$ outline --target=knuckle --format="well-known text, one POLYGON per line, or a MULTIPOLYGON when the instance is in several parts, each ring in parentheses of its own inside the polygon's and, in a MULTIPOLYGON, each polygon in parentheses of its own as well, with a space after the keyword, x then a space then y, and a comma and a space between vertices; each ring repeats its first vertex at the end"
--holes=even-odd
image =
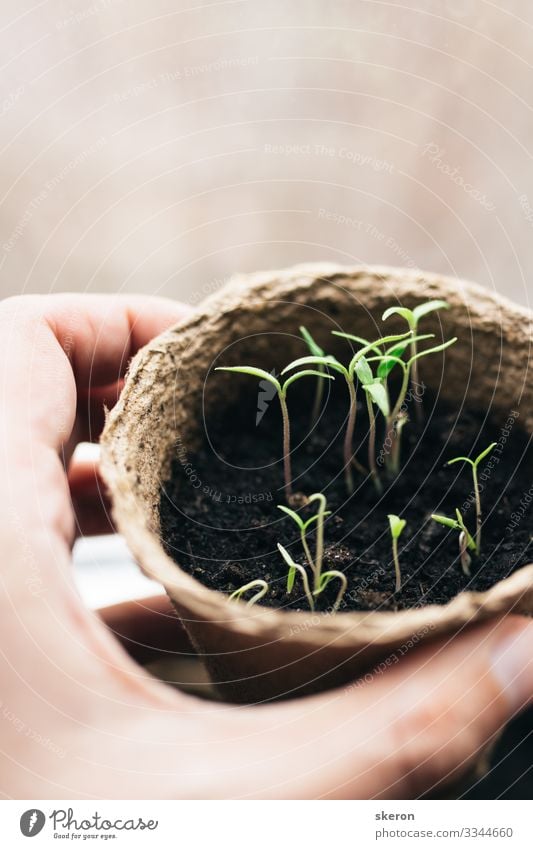
POLYGON ((467 769, 473 756, 479 751, 480 741, 476 723, 468 716, 463 699, 453 700, 453 694, 434 694, 431 698, 425 695, 417 702, 399 715, 392 730, 397 753, 400 775, 412 796, 419 796, 467 769))

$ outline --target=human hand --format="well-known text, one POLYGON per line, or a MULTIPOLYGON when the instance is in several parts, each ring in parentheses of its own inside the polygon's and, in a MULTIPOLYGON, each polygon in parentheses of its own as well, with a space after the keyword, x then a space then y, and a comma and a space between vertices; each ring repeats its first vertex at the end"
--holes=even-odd
MULTIPOLYGON (((0 329, 2 406, 0 412, 2 593, 0 599, 0 663, 2 686, 0 713, 0 791, 9 798, 174 798, 257 797, 413 798, 464 773, 512 715, 531 701, 533 690, 533 624, 516 616, 479 626, 450 639, 415 649, 370 683, 283 703, 250 708, 205 702, 176 691, 151 678, 134 662, 99 616, 86 609, 72 585, 71 549, 76 533, 103 532, 111 527, 95 469, 88 465, 68 465, 75 443, 82 439, 97 439, 102 425, 102 402, 114 403, 130 356, 154 335, 186 314, 185 307, 156 298, 59 295, 10 299, 0 305, 0 329)), ((115 611, 111 625, 129 638, 146 633, 184 640, 165 600, 148 606, 130 604, 115 611)))

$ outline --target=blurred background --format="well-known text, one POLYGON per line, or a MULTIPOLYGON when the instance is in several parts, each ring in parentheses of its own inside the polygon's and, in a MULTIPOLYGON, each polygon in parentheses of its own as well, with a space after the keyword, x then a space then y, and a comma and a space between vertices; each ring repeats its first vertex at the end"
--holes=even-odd
POLYGON ((2 72, 0 79, 0 295, 64 290, 156 293, 197 303, 234 273, 319 260, 389 264, 430 269, 471 278, 527 305, 533 254, 533 53, 533 4, 528 0, 418 0, 412 3, 395 0, 272 0, 267 4, 251 0, 153 0, 149 3, 120 0, 3 0, 0 45, 2 72))

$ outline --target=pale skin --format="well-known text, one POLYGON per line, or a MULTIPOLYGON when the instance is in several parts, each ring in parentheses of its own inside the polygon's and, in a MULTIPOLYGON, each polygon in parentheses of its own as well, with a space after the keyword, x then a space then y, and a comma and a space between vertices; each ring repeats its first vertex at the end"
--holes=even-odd
POLYGON ((370 683, 284 703, 250 708, 204 702, 171 689, 148 676, 127 653, 113 631, 133 640, 183 647, 185 637, 162 599, 117 606, 100 617, 87 609, 72 586, 71 549, 75 536, 110 529, 95 467, 77 464, 64 471, 77 441, 98 438, 102 423, 102 403, 113 404, 130 355, 157 333, 186 314, 186 308, 160 299, 62 295, 11 299, 0 304, 0 463, 1 516, 0 673, 0 792, 4 798, 328 798, 413 798, 463 774, 514 713, 530 702, 533 691, 533 624, 516 616, 469 629, 456 638, 413 649, 370 683), (35 742, 38 734, 54 747, 35 742))

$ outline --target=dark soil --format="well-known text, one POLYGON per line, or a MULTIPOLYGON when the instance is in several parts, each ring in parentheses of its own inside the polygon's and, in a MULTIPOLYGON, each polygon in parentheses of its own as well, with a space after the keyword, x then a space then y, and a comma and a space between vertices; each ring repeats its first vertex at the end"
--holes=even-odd
MULTIPOLYGON (((309 425, 313 380, 307 381, 308 396, 295 386, 289 398, 292 429, 294 490, 307 496, 321 490, 327 497, 331 514, 326 521, 324 569, 343 570, 349 582, 341 610, 399 609, 431 604, 444 604, 463 590, 483 591, 533 559, 531 523, 533 495, 531 455, 526 438, 512 412, 506 426, 496 425, 487 417, 462 408, 455 411, 443 408, 425 393, 423 424, 417 424, 414 406, 409 412, 412 419, 403 430, 403 469, 397 479, 388 479, 382 471, 383 493, 379 497, 371 480, 355 471, 355 492, 347 498, 342 469, 342 447, 347 401, 341 386, 328 396, 320 420, 313 429, 309 425), (458 558, 458 534, 433 522, 431 512, 452 515, 459 506, 472 533, 475 529, 475 510, 470 466, 462 464, 446 467, 446 461, 458 455, 475 456, 492 441, 499 443, 480 469, 484 518, 481 556, 472 559, 470 578, 463 573, 458 558), (388 514, 396 513, 408 521, 399 544, 403 589, 395 595, 388 514)), ((299 578, 290 597, 286 592, 287 569, 275 545, 282 542, 298 563, 306 563, 295 524, 275 507, 284 503, 281 452, 281 426, 277 398, 273 399, 259 424, 255 426, 257 394, 250 377, 250 389, 239 408, 226 409, 206 422, 205 446, 194 456, 188 456, 184 445, 174 463, 171 478, 162 490, 160 509, 162 536, 167 550, 181 567, 209 587, 229 593, 251 580, 262 578, 270 584, 263 604, 297 610, 308 609, 299 578)), ((359 409, 356 433, 357 458, 366 465, 367 413, 359 409)), ((317 609, 327 610, 335 601, 339 584, 333 580, 318 600, 317 609)), ((312 515, 307 506, 300 507, 303 518, 312 515)))

